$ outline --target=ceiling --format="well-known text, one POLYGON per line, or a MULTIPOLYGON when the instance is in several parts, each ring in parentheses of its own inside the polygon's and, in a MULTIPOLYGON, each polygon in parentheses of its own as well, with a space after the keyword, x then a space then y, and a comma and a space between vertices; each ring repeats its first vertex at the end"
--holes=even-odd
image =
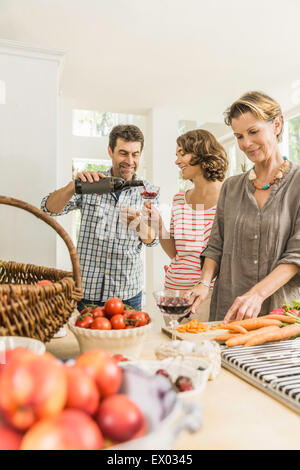
POLYGON ((0 0, 0 38, 30 43, 49 48, 64 49, 66 53, 60 86, 63 96, 74 100, 78 108, 140 113, 152 108, 161 107, 174 109, 180 119, 196 120, 200 123, 209 122, 222 122, 222 113, 229 104, 242 93, 251 89, 263 90, 272 95, 287 109, 296 104, 293 98, 293 87, 300 78, 300 48, 299 34, 300 0, 254 0, 248 1, 234 0, 112 0, 0 0))

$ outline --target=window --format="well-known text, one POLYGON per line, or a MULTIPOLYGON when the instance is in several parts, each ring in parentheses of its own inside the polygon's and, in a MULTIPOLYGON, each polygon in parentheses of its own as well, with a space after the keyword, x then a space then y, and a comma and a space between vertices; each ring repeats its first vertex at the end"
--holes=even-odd
POLYGON ((288 120, 288 145, 289 159, 297 164, 300 164, 300 115, 298 116, 297 116, 292 119, 288 120))
POLYGON ((81 110, 75 109, 73 112, 73 135, 87 137, 107 137, 114 126, 120 124, 134 124, 141 128, 142 131, 146 124, 144 123, 145 117, 141 115, 125 114, 120 113, 104 112, 89 110, 81 110))
POLYGON ((227 177, 233 176, 233 175, 237 174, 237 163, 238 165, 237 158, 236 145, 235 143, 231 145, 228 148, 227 152, 229 164, 227 173, 227 177))

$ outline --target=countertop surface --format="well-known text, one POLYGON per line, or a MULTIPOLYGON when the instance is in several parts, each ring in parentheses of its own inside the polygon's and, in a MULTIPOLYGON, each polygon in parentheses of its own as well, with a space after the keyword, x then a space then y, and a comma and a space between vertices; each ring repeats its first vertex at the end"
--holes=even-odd
MULTIPOLYGON (((182 450, 230 450, 263 449, 300 449, 300 415, 258 389, 223 368, 215 380, 208 382, 203 393, 199 398, 203 407, 203 427, 194 434, 184 431, 178 436, 174 443, 173 449, 182 450)), ((65 337, 52 339, 46 346, 47 351, 62 359, 74 358, 80 354, 77 340, 66 326, 67 333, 65 337)), ((171 341, 163 333, 151 332, 143 345, 142 359, 155 359, 154 350, 161 343, 171 341)))

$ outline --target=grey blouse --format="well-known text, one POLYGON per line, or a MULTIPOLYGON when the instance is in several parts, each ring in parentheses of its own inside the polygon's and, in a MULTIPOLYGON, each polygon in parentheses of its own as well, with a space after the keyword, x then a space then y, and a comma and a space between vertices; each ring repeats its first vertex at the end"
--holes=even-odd
MULTIPOLYGON (((249 172, 228 178, 223 184, 218 203, 215 218, 207 248, 203 252, 201 256, 201 263, 207 257, 214 260, 220 266, 212 296, 210 312, 210 321, 223 319, 236 297, 245 293, 265 277, 280 264, 294 264, 300 267, 300 167, 292 163, 290 167, 284 175, 282 179, 277 181, 272 187, 269 198, 260 211, 254 196, 255 188, 248 178, 249 172)), ((300 300, 300 272, 287 283, 264 301, 260 314, 266 314, 276 307, 281 307, 284 301, 300 300)))

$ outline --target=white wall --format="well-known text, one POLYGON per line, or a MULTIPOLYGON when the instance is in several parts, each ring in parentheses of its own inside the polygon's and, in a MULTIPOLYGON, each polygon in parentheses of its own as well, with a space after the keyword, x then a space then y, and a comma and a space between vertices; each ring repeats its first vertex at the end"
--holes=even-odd
MULTIPOLYGON (((62 51, 43 50, 24 44, 10 41, 0 40, 0 80, 4 80, 6 87, 6 103, 0 105, 0 194, 20 199, 39 207, 41 198, 56 185, 57 165, 58 97, 58 81, 60 61, 63 55, 62 51)), ((47 266, 56 266, 56 247, 55 243, 56 235, 52 228, 30 214, 16 208, 0 205, 0 219, 2 223, 0 234, 1 258, 5 260, 12 260, 37 264, 47 266)))

